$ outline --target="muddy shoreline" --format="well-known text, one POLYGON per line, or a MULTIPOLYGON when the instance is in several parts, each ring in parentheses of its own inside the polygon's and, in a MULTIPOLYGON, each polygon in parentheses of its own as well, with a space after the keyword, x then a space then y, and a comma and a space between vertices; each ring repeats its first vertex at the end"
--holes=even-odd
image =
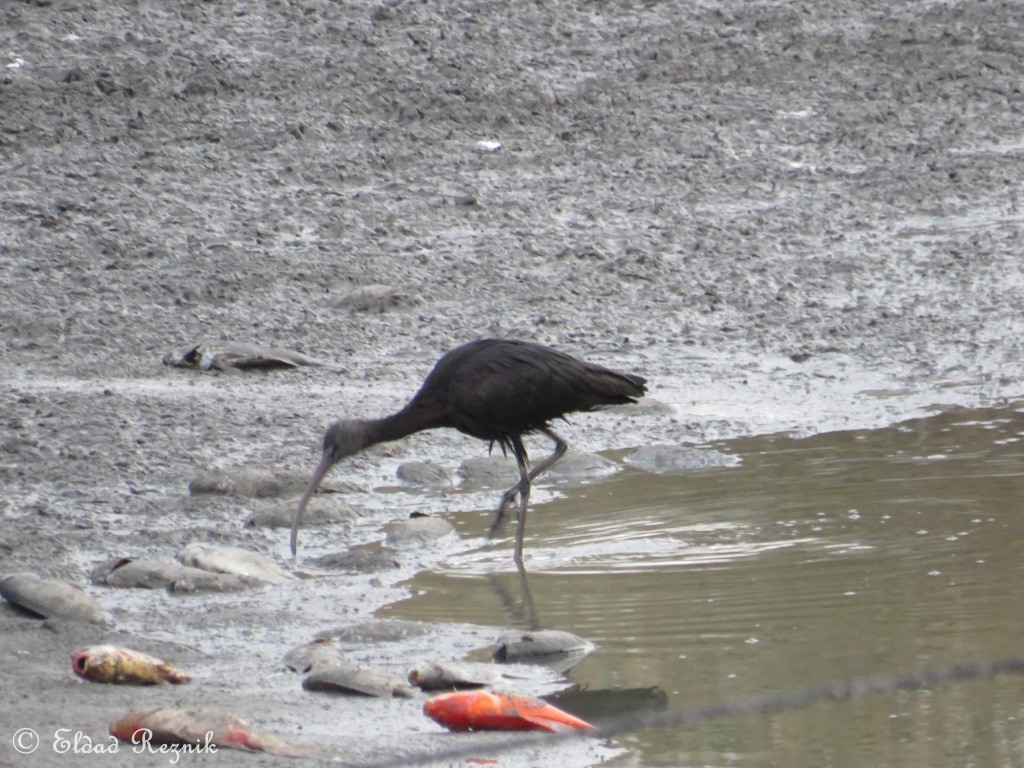
MULTIPOLYGON (((246 527, 249 516, 295 500, 189 495, 189 482, 208 468, 255 467, 311 471, 324 425, 338 416, 379 416, 401 407, 442 352, 473 337, 508 336, 542 342, 651 379, 651 395, 642 405, 577 418, 562 431, 575 449, 597 451, 884 425, 946 407, 990 405, 1020 399, 1023 285, 1020 266, 1024 26, 1016 3, 704 3, 696 6, 359 2, 145 4, 35 0, 0 9, 0 253, 3 421, 0 573, 27 570, 84 586, 114 613, 120 635, 38 623, 0 604, 0 671, 10 696, 3 721, 47 734, 64 727, 103 739, 109 723, 130 709, 169 699, 224 709, 271 730, 337 746, 353 761, 451 743, 412 706, 406 719, 376 701, 364 707, 356 728, 344 704, 313 699, 278 665, 282 653, 330 626, 358 623, 406 593, 402 581, 480 539, 493 504, 493 491, 439 493, 402 487, 394 474, 402 461, 431 461, 452 472, 486 447, 455 434, 424 434, 359 456, 337 474, 359 490, 343 495, 358 515, 325 531, 305 530, 300 560, 381 539, 383 525, 410 513, 480 510, 479 527, 440 547, 400 553, 401 568, 384 573, 308 580, 243 596, 191 597, 89 586, 88 573, 100 561, 127 555, 170 557, 192 540, 252 548, 288 564, 286 532, 246 527), (91 686, 73 679, 67 664, 74 647, 108 640, 196 665, 197 683, 172 692, 91 686), (187 344, 225 339, 292 349, 329 364, 321 368, 237 374, 188 371, 162 365, 164 355, 187 344)), ((412 644, 363 649, 366 658, 390 665, 441 646, 455 655, 489 644, 500 628, 441 626, 412 644)), ((8 765, 84 765, 90 755, 12 752, 10 734, 0 734, 0 754, 8 765)), ((596 744, 558 758, 565 764, 593 765, 616 750, 596 744)), ((231 753, 190 757, 191 765, 226 764, 242 759, 231 753)), ((107 764, 136 764, 124 750, 107 764)), ((253 765, 278 763, 269 756, 246 756, 253 765)))

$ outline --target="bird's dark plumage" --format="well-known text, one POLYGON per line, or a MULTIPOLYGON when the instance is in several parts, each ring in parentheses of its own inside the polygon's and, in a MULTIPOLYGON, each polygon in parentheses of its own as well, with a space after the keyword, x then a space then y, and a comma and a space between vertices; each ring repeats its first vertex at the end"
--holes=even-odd
POLYGON ((498 528, 506 506, 519 494, 520 498, 519 527, 517 534, 516 559, 520 562, 530 481, 553 464, 565 451, 566 445, 550 428, 550 422, 573 412, 586 411, 603 406, 634 402, 646 392, 644 377, 617 372, 545 346, 517 340, 485 339, 462 345, 441 357, 408 404, 400 411, 383 419, 342 421, 331 426, 324 438, 324 456, 294 516, 291 548, 295 552, 298 523, 307 502, 328 469, 339 460, 373 444, 398 439, 426 429, 449 427, 483 440, 496 442, 516 457, 521 476, 520 482, 504 494, 492 532, 498 528), (546 433, 555 443, 555 453, 530 470, 522 436, 534 432, 546 433))

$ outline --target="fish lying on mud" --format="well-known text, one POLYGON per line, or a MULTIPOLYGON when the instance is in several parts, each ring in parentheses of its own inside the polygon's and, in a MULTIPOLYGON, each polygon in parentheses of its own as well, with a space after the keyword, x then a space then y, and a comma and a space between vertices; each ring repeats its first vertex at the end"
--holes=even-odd
POLYGON ((178 554, 178 558, 184 565, 212 572, 232 574, 272 583, 282 583, 291 577, 286 573, 269 558, 242 548, 234 547, 218 547, 195 543, 188 546, 178 554))
POLYGON ((523 659, 534 661, 542 661, 542 657, 561 657, 568 656, 581 658, 595 649, 594 644, 571 633, 559 630, 541 630, 533 632, 514 632, 506 633, 499 637, 493 655, 494 661, 511 662, 523 659))
POLYGON ((473 689, 487 687, 507 682, 509 676, 492 664, 467 662, 418 662, 408 672, 408 681, 424 691, 473 689))
POLYGON ((30 573, 14 573, 0 579, 0 596, 24 611, 39 617, 79 621, 108 626, 113 624, 112 615, 94 599, 78 587, 57 580, 41 579, 30 573))
POLYGON ((387 672, 357 665, 350 662, 317 669, 303 679, 302 686, 305 690, 328 692, 341 694, 383 697, 402 697, 409 698, 415 696, 415 690, 400 678, 387 672))
MULTIPOLYGON (((189 483, 189 491, 192 496, 208 495, 226 495, 262 499, 290 497, 302 492, 307 487, 307 478, 305 473, 285 468, 275 468, 247 467, 239 467, 219 469, 215 468, 203 471, 189 483)), ((323 493, 338 493, 359 492, 358 488, 352 484, 342 480, 328 478, 318 490, 323 493)), ((287 527, 290 527, 292 515, 289 511, 287 527)))
POLYGON ((318 639, 309 643, 296 647, 286 653, 282 660, 286 667, 295 672, 306 674, 330 667, 341 666, 349 663, 343 653, 327 639, 318 639))
POLYGON ((228 748, 254 752, 258 751, 282 757, 312 757, 329 758, 333 754, 321 749, 292 743, 279 736, 255 729, 244 720, 221 712, 156 707, 151 709, 134 711, 111 724, 110 733, 121 741, 136 745, 145 744, 152 747, 168 745, 170 751, 187 751, 190 747, 196 751, 212 751, 216 748, 228 748))
POLYGON ((302 366, 321 366, 326 363, 308 357, 298 352, 253 344, 230 342, 197 343, 168 353, 163 359, 164 364, 175 367, 192 368, 204 371, 215 370, 226 372, 235 372, 241 370, 291 368, 302 366))
POLYGON ((97 565, 90 574, 93 583, 120 588, 132 588, 167 589, 176 593, 217 592, 230 592, 246 590, 266 584, 262 580, 234 574, 216 573, 167 561, 126 558, 116 558, 97 565))
POLYGON ((551 732, 561 732, 595 730, 594 726, 539 699, 532 697, 482 691, 459 691, 442 694, 423 703, 424 714, 447 729, 454 731, 512 731, 541 730, 551 732))
POLYGON ((108 645, 86 647, 77 651, 72 656, 72 669, 76 675, 90 681, 101 683, 140 685, 180 684, 188 682, 192 679, 169 663, 162 660, 134 650, 108 645))

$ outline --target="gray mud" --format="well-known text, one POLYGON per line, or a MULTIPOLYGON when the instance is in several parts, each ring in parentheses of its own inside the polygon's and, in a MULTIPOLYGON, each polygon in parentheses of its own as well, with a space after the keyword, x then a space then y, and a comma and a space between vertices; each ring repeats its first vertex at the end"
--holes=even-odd
MULTIPOLYGON (((0 301, 2 411, 0 573, 28 570, 81 585, 113 612, 126 644, 186 664, 164 644, 184 644, 201 658, 184 705, 221 708, 290 738, 299 734, 354 759, 452 743, 410 703, 376 702, 357 711, 313 700, 279 662, 284 652, 329 626, 366 621, 375 609, 406 594, 400 581, 482 535, 489 518, 454 539, 401 557, 401 567, 371 575, 332 575, 238 595, 186 596, 89 586, 88 573, 115 556, 168 559, 191 541, 246 547, 288 563, 285 531, 244 526, 268 502, 235 496, 189 496, 189 482, 202 472, 242 467, 309 472, 324 428, 333 417, 390 413, 412 394, 438 355, 457 343, 492 334, 540 341, 650 378, 651 396, 639 406, 579 417, 558 429, 581 452, 679 444, 783 430, 798 434, 888 424, 934 408, 989 404, 1020 396, 1023 286, 1021 267, 1023 20, 1018 3, 710 2, 690 4, 326 2, 154 3, 36 0, 0 4, 0 301), (228 375, 163 366, 167 351, 206 340, 277 346, 327 362, 328 367, 228 375)), ((44 732, 43 750, 29 758, 13 754, 9 734, 0 734, 3 763, 52 765, 49 733, 63 727, 103 740, 108 724, 131 708, 165 703, 165 693, 89 686, 70 674, 71 647, 110 639, 79 628, 49 629, 0 605, 5 700, 3 722, 44 732)), ((301 559, 381 540, 381 525, 415 511, 491 510, 494 492, 396 491, 401 463, 428 460, 450 474, 486 446, 439 432, 369 451, 335 473, 365 491, 344 496, 362 515, 343 525, 303 529, 301 559)), ((417 653, 442 648, 455 658, 491 642, 500 629, 442 626, 415 646, 367 646, 365 661, 398 666, 417 653)), ((565 750, 548 764, 595 764, 616 749, 592 744, 565 750)), ((196 756, 196 764, 235 764, 240 756, 196 756)), ((65 754, 59 765, 95 762, 90 755, 65 754)), ((109 765, 135 764, 124 749, 109 765)))

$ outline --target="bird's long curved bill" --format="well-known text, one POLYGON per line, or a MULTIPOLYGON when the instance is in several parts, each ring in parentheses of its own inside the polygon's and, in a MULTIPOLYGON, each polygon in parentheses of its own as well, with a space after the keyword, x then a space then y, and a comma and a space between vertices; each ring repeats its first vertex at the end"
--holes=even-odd
POLYGON ((333 465, 335 463, 326 452, 312 476, 310 482, 299 503, 293 515, 290 538, 291 553, 294 557, 297 553, 297 536, 302 516, 310 499, 317 489, 323 478, 333 465))

